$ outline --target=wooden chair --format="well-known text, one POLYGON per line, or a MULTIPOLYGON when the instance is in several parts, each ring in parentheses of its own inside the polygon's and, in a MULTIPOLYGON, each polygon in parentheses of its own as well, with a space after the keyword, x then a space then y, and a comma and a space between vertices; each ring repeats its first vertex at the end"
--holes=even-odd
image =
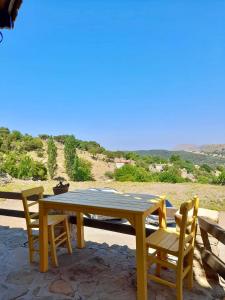
POLYGON ((177 229, 160 228, 146 239, 147 255, 147 261, 148 267, 156 263, 156 275, 148 274, 148 278, 158 283, 166 285, 173 288, 176 288, 177 300, 183 299, 183 280, 187 275, 188 287, 192 289, 193 283, 193 259, 197 225, 197 217, 199 201, 198 197, 195 197, 191 200, 183 203, 180 208, 179 214, 176 214, 177 229), (166 280, 160 277, 161 267, 173 269, 176 273, 176 283, 166 280), (178 259, 175 263, 171 261, 169 255, 175 256, 178 259), (151 254, 149 253, 149 248, 153 248, 155 251, 151 254))
MULTIPOLYGON (((31 264, 33 261, 33 256, 34 252, 39 252, 39 250, 35 248, 35 243, 39 240, 39 236, 33 233, 33 229, 39 229, 39 218, 38 220, 39 212, 31 214, 29 210, 32 206, 38 205, 38 200, 43 198, 43 194, 44 190, 43 187, 37 187, 22 191, 22 196, 23 204, 25 215, 28 235, 29 253, 29 259, 31 264), (28 202, 28 199, 32 199, 33 200, 28 202)), ((60 244, 66 243, 67 248, 70 255, 72 253, 72 249, 70 239, 69 227, 68 223, 68 219, 66 215, 48 215, 48 229, 50 250, 51 254, 52 262, 54 266, 58 266, 58 261, 56 253, 56 249, 60 244), (60 227, 60 234, 57 236, 55 236, 55 229, 60 227)))

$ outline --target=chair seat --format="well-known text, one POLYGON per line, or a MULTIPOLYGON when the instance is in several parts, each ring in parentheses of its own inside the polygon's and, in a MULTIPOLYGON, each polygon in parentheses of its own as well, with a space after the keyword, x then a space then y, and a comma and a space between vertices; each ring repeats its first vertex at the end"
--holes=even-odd
MULTIPOLYGON (((67 215, 48 215, 48 226, 51 226, 56 225, 64 221, 67 217, 67 215)), ((31 223, 31 227, 39 227, 39 219, 36 220, 31 223)))
MULTIPOLYGON (((146 245, 149 247, 154 249, 163 251, 169 254, 176 255, 177 257, 179 250, 179 240, 180 236, 179 232, 176 231, 176 229, 158 229, 158 230, 149 236, 146 240, 146 245)), ((185 243, 186 242, 187 243, 191 240, 192 236, 188 235, 186 235, 185 243)))

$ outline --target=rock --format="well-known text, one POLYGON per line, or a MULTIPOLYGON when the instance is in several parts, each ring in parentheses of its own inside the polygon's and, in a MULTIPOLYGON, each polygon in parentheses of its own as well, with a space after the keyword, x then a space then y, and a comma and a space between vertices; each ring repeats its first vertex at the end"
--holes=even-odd
POLYGON ((11 284, 20 285, 30 285, 33 281, 35 274, 30 271, 14 271, 16 272, 11 272, 7 277, 6 282, 11 284))
POLYGON ((0 299, 3 300, 13 300, 18 298, 27 294, 28 290, 27 288, 23 287, 8 287, 7 291, 4 291, 6 292, 0 294, 0 299))
POLYGON ((11 182, 12 182, 12 178, 9 174, 1 172, 0 173, 0 185, 5 185, 11 182))
POLYGON ((70 284, 64 280, 60 279, 58 280, 53 281, 49 287, 49 291, 55 294, 60 294, 68 296, 73 294, 73 290, 70 284))

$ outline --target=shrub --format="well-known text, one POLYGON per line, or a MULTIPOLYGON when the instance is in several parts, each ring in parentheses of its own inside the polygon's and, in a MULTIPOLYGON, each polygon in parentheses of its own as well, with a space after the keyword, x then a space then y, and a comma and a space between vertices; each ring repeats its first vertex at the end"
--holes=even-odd
POLYGON ((209 177, 202 175, 201 175, 197 178, 197 182, 199 183, 206 184, 210 183, 210 181, 209 177))
POLYGON ((23 138, 23 150, 26 151, 32 151, 36 150, 41 149, 43 148, 43 144, 40 138, 36 137, 36 138, 31 137, 33 136, 25 135, 23 138))
POLYGON ((124 165, 124 166, 116 170, 114 174, 116 180, 119 181, 123 181, 144 182, 152 181, 152 177, 149 171, 148 173, 144 168, 132 165, 124 165))
POLYGON ((92 174, 91 171, 91 163, 85 159, 77 158, 76 162, 74 166, 73 175, 73 180, 78 181, 88 181, 93 180, 92 174))
POLYGON ((48 155, 48 163, 47 161, 48 170, 51 180, 54 177, 57 166, 56 157, 57 159, 57 149, 54 142, 53 138, 50 138, 48 141, 47 147, 48 147, 47 151, 48 155))
POLYGON ((22 140, 23 136, 21 132, 16 130, 15 130, 11 132, 10 135, 10 139, 13 140, 22 140))
POLYGON ((206 172, 209 173, 213 170, 212 169, 209 165, 205 164, 202 164, 200 167, 201 170, 206 172))
POLYGON ((223 166, 217 166, 217 168, 216 169, 221 172, 225 171, 225 167, 223 166))
POLYGON ((78 167, 77 162, 76 147, 76 141, 74 136, 68 136, 65 140, 64 152, 65 160, 65 166, 67 174, 71 180, 74 180, 74 170, 78 167))
MULTIPOLYGON (((60 143, 65 144, 67 138, 71 137, 71 135, 58 135, 53 137, 55 141, 59 142, 60 143)), ((73 138, 75 139, 74 135, 73 138)))
POLYGON ((180 173, 177 169, 173 168, 170 168, 166 171, 158 174, 158 181, 163 182, 174 183, 178 183, 185 182, 185 180, 181 177, 180 173))
POLYGON ((44 153, 43 149, 38 149, 37 152, 37 157, 42 158, 44 157, 44 153))
POLYGON ((221 185, 225 185, 225 171, 221 172, 221 173, 216 180, 216 183, 221 185))
POLYGON ((6 172, 7 173, 11 176, 17 178, 18 178, 18 169, 19 155, 15 153, 11 153, 7 155, 4 157, 2 165, 2 171, 6 172))
POLYGON ((170 161, 170 162, 174 162, 173 163, 181 161, 181 157, 178 155, 174 155, 176 154, 172 155, 171 154, 170 161))
POLYGON ((48 140, 51 136, 47 134, 39 134, 38 137, 43 140, 48 140))
POLYGON ((0 127, 0 136, 5 136, 9 134, 10 132, 10 130, 8 128, 4 127, 0 127))
POLYGON ((43 164, 39 162, 34 161, 33 159, 25 155, 20 155, 17 153, 9 153, 5 158, 2 164, 2 170, 10 175, 15 178, 24 179, 26 179, 45 180, 47 176, 47 170, 43 164))

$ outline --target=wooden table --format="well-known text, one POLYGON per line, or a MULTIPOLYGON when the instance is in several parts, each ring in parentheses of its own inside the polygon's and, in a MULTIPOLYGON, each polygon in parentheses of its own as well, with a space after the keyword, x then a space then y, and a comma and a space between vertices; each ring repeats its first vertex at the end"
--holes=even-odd
POLYGON ((160 201, 160 198, 147 200, 152 196, 147 195, 129 194, 119 194, 111 192, 106 192, 86 190, 77 190, 74 191, 40 200, 39 205, 40 238, 40 271, 45 273, 48 269, 48 242, 47 217, 49 209, 56 209, 70 211, 75 211, 77 214, 77 246, 81 248, 85 247, 83 221, 83 213, 89 213, 127 219, 135 229, 136 235, 136 255, 137 277, 137 300, 147 300, 147 272, 146 268, 145 225, 145 220, 148 215, 159 209, 159 215, 160 225, 164 226, 165 220, 163 216, 165 211, 164 201, 160 201))

